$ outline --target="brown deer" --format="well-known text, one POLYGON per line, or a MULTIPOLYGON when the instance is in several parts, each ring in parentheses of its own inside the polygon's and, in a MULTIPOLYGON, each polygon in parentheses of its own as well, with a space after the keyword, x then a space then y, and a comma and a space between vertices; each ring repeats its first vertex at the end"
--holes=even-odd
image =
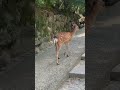
MULTIPOLYGON (((59 52, 63 44, 65 44, 67 48, 68 51, 69 48, 69 44, 72 39, 72 38, 76 32, 79 28, 78 29, 78 25, 73 22, 72 21, 72 26, 71 30, 73 31, 69 32, 63 32, 57 33, 59 34, 53 37, 53 42, 55 43, 56 51, 57 65, 59 65, 59 58, 60 60, 59 56, 59 52)), ((68 54, 67 57, 69 57, 68 54)), ((65 56, 65 53, 64 54, 65 56)))

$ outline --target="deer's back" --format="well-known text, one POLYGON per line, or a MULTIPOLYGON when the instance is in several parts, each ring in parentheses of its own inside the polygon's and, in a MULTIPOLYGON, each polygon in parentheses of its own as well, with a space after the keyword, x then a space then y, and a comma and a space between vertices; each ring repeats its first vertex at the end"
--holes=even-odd
POLYGON ((69 43, 67 42, 71 41, 72 37, 72 33, 70 32, 62 32, 58 34, 58 41, 61 43, 69 43))

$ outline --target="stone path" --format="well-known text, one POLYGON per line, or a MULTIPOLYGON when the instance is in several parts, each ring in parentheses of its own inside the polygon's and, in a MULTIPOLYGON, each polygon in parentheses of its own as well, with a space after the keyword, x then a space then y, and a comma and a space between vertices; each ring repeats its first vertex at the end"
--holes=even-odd
POLYGON ((72 77, 85 78, 85 61, 81 60, 69 73, 69 77, 72 78, 72 77))
POLYGON ((85 79, 75 78, 69 78, 60 89, 57 90, 85 90, 85 79))
MULTIPOLYGON (((57 90, 85 90, 85 58, 84 60, 80 60, 80 62, 69 72, 69 76, 70 78, 60 87, 61 88, 57 90)), ((85 54, 81 55, 85 57, 85 54)))
POLYGON ((74 37, 70 45, 71 55, 71 56, 67 58, 63 56, 64 50, 64 45, 60 52, 60 65, 56 65, 55 51, 55 47, 54 46, 50 48, 47 49, 41 53, 37 54, 35 58, 35 90, 57 90, 61 85, 69 76, 69 71, 79 62, 81 58, 81 53, 82 55, 85 51, 85 36, 84 29, 86 28, 82 28, 81 30, 77 32, 77 33, 74 37))

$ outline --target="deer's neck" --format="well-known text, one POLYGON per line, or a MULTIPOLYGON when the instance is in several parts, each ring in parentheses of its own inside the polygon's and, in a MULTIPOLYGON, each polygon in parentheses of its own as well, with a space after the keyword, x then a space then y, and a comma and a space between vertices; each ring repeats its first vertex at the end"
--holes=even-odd
POLYGON ((76 29, 73 29, 71 33, 72 37, 76 32, 76 29))

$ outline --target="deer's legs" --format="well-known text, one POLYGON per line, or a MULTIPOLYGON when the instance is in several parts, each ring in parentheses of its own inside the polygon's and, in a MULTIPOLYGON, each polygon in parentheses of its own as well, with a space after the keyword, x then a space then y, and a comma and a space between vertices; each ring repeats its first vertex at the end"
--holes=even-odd
POLYGON ((61 47, 62 46, 57 44, 56 47, 56 55, 57 61, 57 65, 59 65, 59 58, 60 60, 59 56, 59 52, 61 47))
POLYGON ((69 57, 70 52, 69 47, 69 43, 68 43, 64 46, 66 46, 66 52, 63 54, 68 57, 69 57))

